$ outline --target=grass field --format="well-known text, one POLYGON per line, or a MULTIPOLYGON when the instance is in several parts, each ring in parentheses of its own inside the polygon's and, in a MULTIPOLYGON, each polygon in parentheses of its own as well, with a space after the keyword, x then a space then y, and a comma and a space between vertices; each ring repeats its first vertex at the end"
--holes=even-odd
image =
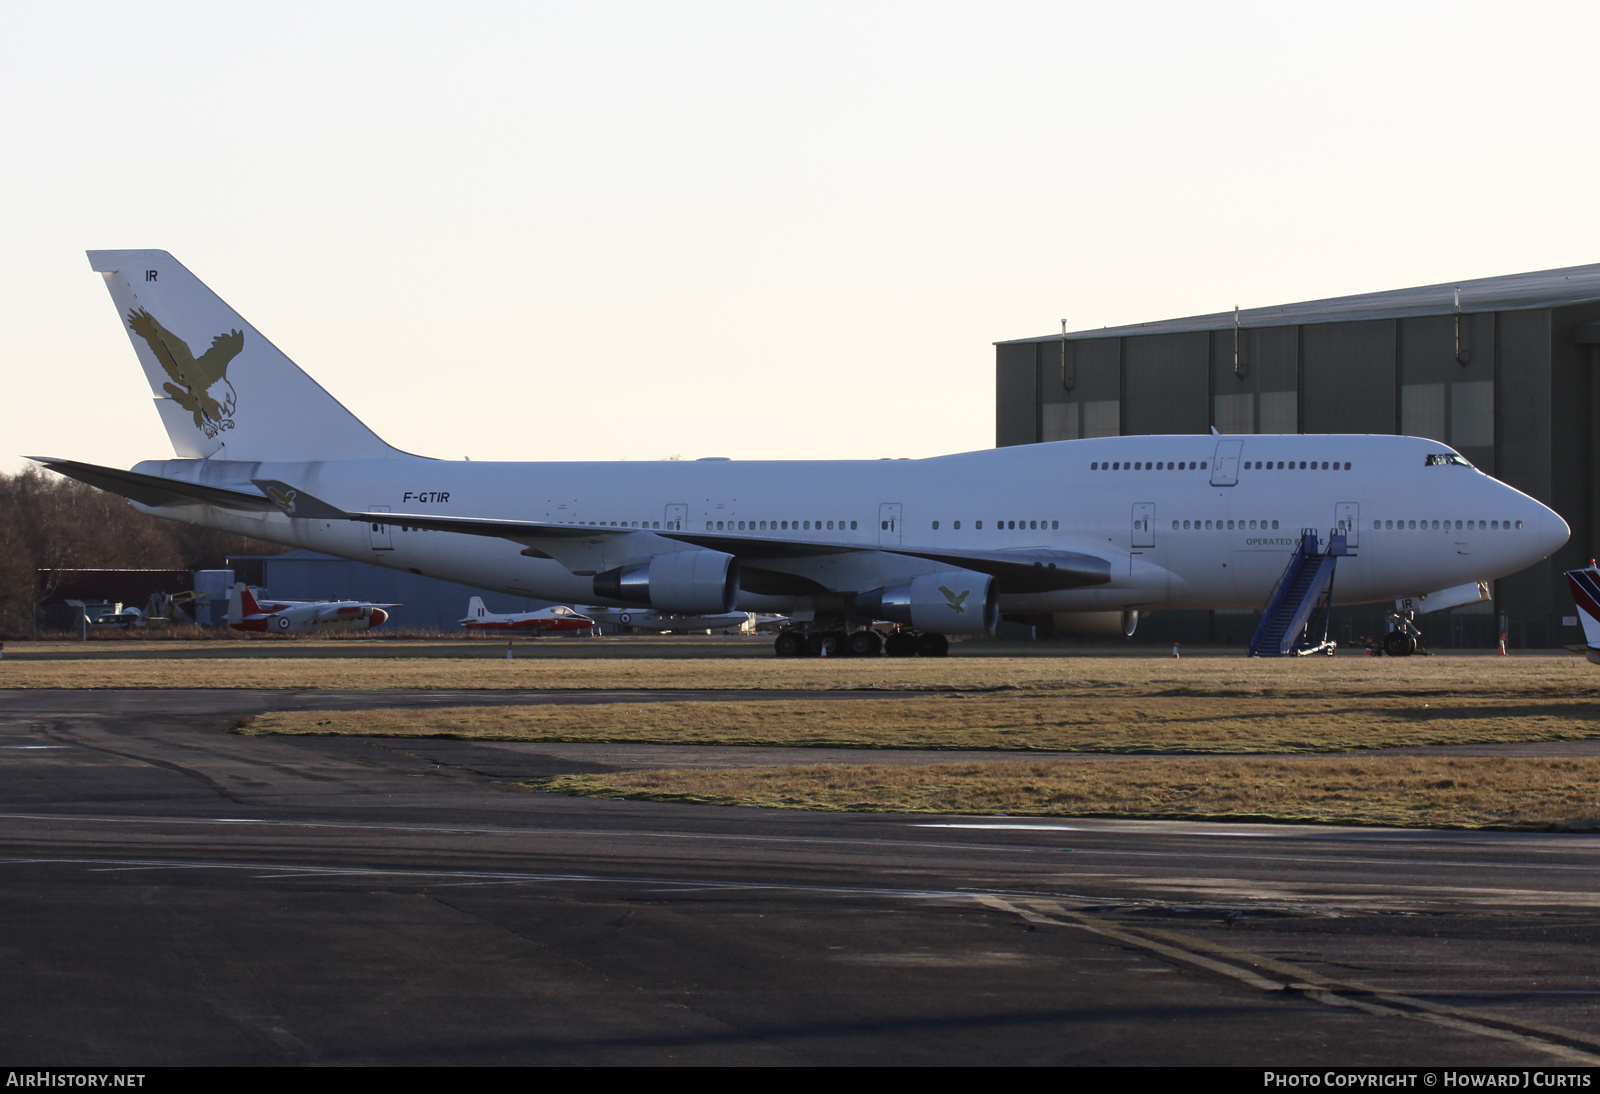
POLYGON ((246 733, 448 737, 541 741, 643 742, 1098 753, 1110 758, 903 766, 874 764, 578 775, 543 781, 537 788, 565 793, 802 808, 958 813, 1212 817, 1448 826, 1597 827, 1600 760, 1395 756, 1384 749, 1454 744, 1570 740, 1600 737, 1600 672, 1572 654, 1394 659, 1353 656, 1291 660, 1091 655, 813 661, 715 657, 569 657, 397 656, 394 648, 368 657, 324 656, 307 644, 307 656, 0 661, 0 686, 19 688, 567 689, 596 691, 597 703, 264 714, 241 728, 246 733), (659 702, 617 703, 602 694, 615 688, 659 692, 659 702), (736 693, 753 689, 796 692, 788 700, 740 699, 736 693), (727 692, 726 701, 677 700, 673 694, 697 690, 727 692), (816 699, 805 692, 862 692, 848 699, 816 699))
POLYGON ((481 656, 396 656, 379 650, 369 657, 349 657, 350 643, 330 644, 340 655, 321 654, 308 642, 306 656, 41 659, 8 657, 0 662, 0 688, 292 688, 784 690, 802 691, 852 689, 1037 693, 1081 698, 1104 697, 1336 698, 1343 695, 1509 699, 1539 696, 1576 699, 1600 696, 1600 674, 1581 657, 1566 653, 1505 657, 1467 656, 1397 659, 1361 657, 1253 660, 1239 656, 1174 659, 1158 656, 1000 656, 888 659, 781 660, 768 656, 758 658, 629 656, 594 658, 519 655, 516 660, 481 656))
POLYGON ((1547 695, 1500 698, 1372 695, 1241 697, 1223 694, 1126 696, 998 692, 890 699, 713 701, 275 712, 255 717, 246 730, 255 733, 778 746, 1094 752, 1101 753, 1283 753, 1326 752, 1473 743, 1569 740, 1600 736, 1600 700, 1547 695))
POLYGON ((1600 759, 1460 758, 1399 757, 1376 754, 1357 757, 1121 758, 1113 760, 970 763, 908 767, 897 765, 828 765, 748 769, 676 770, 561 776, 530 782, 535 789, 568 794, 710 804, 822 810, 1018 816, 1100 816, 1390 825, 1403 827, 1512 828, 1587 830, 1600 829, 1600 759))

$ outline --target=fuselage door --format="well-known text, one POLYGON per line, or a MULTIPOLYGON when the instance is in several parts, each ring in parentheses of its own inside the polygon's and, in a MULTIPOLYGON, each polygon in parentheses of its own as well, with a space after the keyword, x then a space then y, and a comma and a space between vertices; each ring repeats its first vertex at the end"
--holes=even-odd
POLYGON ((1353 548, 1358 546, 1359 507, 1357 503, 1336 503, 1335 524, 1336 530, 1346 535, 1348 547, 1353 548))
POLYGON ((1231 486, 1237 484, 1238 476, 1239 459, 1244 441, 1238 440, 1223 440, 1218 443, 1214 456, 1211 472, 1210 484, 1217 486, 1231 486))
POLYGON ((902 503, 881 503, 880 508, 879 544, 887 546, 899 546, 902 542, 902 503))
POLYGON ((667 530, 681 531, 685 530, 687 519, 687 504, 681 503, 675 503, 666 505, 665 517, 663 528, 667 530))
POLYGON ((1132 510, 1132 548, 1149 548, 1155 546, 1154 537, 1155 504, 1151 503, 1134 503, 1132 510))
MULTIPOLYGON (((391 538, 391 526, 387 524, 373 523, 368 525, 371 549, 376 550, 392 550, 393 546, 391 538)), ((386 513, 390 512, 389 506, 370 506, 368 512, 379 513, 386 513)))

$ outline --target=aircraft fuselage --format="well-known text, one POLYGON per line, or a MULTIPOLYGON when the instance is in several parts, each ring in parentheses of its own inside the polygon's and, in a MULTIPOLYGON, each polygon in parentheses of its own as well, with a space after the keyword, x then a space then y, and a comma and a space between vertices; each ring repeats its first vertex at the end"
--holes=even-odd
MULTIPOLYGON (((509 540, 343 520, 292 519, 279 512, 247 513, 201 505, 163 506, 159 513, 400 570, 551 601, 624 604, 595 596, 592 573, 680 546, 661 531, 817 546, 816 554, 762 561, 760 566, 848 595, 951 566, 894 552, 1069 550, 1109 561, 1109 581, 1045 592, 998 589, 1005 613, 1087 612, 1134 608, 1259 608, 1277 581, 1304 528, 1347 531, 1352 555, 1339 563, 1333 600, 1345 604, 1392 599, 1502 576, 1547 556, 1568 538, 1565 522, 1539 502, 1467 465, 1428 461, 1452 451, 1443 444, 1415 438, 1367 435, 1119 436, 1041 444, 914 460, 766 462, 488 463, 406 458, 283 463, 178 460, 140 464, 139 472, 248 490, 255 479, 281 479, 349 512, 475 517, 606 528, 594 543, 592 565, 531 556, 509 540)), ((745 590, 739 595, 739 609, 788 612, 813 606, 808 596, 745 590)))

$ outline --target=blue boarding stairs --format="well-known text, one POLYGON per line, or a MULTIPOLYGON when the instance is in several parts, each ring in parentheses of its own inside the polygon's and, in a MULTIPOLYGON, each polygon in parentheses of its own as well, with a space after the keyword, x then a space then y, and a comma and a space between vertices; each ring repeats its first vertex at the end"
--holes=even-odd
POLYGON ((1304 656, 1317 653, 1332 655, 1337 644, 1328 640, 1329 610, 1337 558, 1349 555, 1346 534, 1336 530, 1329 533, 1327 551, 1319 551, 1319 532, 1314 529, 1302 529, 1300 542, 1267 602, 1259 625, 1249 644, 1249 657, 1304 656))

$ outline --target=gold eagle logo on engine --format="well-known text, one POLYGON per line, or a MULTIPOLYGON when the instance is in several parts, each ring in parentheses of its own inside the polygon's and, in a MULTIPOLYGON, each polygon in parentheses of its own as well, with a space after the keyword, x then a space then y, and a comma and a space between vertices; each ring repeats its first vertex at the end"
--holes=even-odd
POLYGON ((293 514, 295 509, 295 500, 298 492, 292 489, 286 490, 281 490, 268 485, 265 489, 269 497, 283 509, 286 514, 293 514))
POLYGON ((950 608, 955 614, 964 614, 967 610, 963 603, 970 595, 970 590, 963 591, 958 594, 942 585, 937 588, 945 597, 950 608))
POLYGON ((129 313, 129 327, 144 339, 170 378, 162 387, 174 401, 192 413, 195 425, 209 438, 234 427, 233 415, 236 405, 236 392, 226 375, 227 366, 243 349, 243 333, 237 330, 215 336, 209 349, 196 359, 186 342, 162 326, 148 311, 141 308, 129 313))

